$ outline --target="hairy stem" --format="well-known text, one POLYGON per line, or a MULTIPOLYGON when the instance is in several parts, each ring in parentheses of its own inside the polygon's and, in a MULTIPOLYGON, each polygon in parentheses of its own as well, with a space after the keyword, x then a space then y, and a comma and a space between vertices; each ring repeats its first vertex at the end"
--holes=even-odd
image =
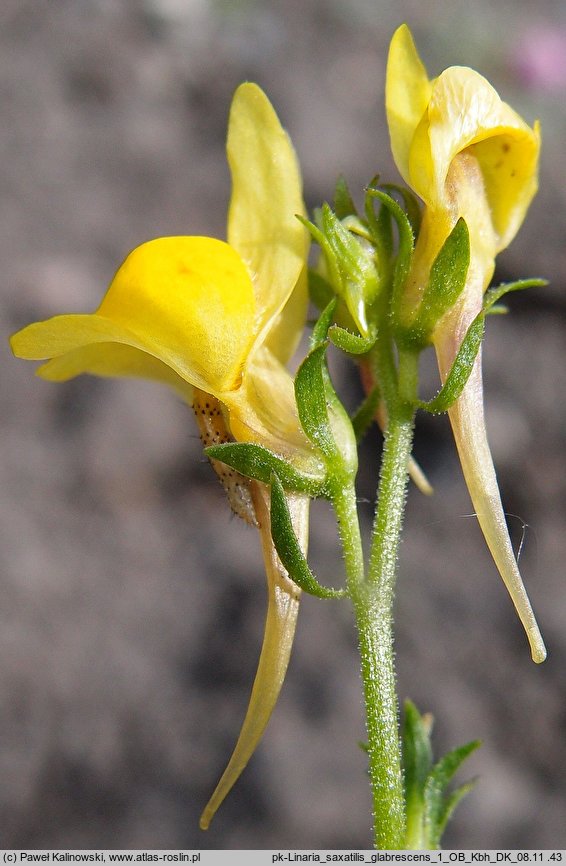
POLYGON ((399 358, 398 381, 394 389, 391 371, 391 353, 375 354, 376 378, 380 380, 380 366, 390 384, 387 405, 389 420, 386 428, 368 576, 363 582, 349 582, 349 590, 354 606, 359 636, 368 741, 369 771, 373 802, 375 845, 378 849, 400 849, 405 847, 406 822, 399 729, 399 714, 394 663, 393 628, 393 606, 397 556, 405 504, 409 461, 412 447, 417 377, 416 356, 404 355, 399 358))

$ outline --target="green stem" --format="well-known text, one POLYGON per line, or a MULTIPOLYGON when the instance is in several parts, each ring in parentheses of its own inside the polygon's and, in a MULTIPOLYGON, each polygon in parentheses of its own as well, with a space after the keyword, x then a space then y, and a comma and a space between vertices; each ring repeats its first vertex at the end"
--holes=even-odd
POLYGON ((377 349, 374 361, 378 381, 388 380, 387 406, 389 419, 385 437, 368 579, 361 583, 350 582, 349 587, 358 626, 368 739, 369 770, 373 801, 375 845, 379 850, 405 848, 406 820, 398 720, 399 714, 394 662, 392 613, 398 549, 404 509, 408 475, 407 467, 412 447, 417 375, 417 358, 413 354, 399 357, 398 380, 394 388, 391 367, 391 351, 377 349))
POLYGON ((332 501, 337 520, 344 558, 349 592, 353 587, 362 585, 364 581, 364 559, 357 508, 355 487, 352 480, 348 479, 345 484, 337 484, 332 495, 332 501))
POLYGON ((398 715, 395 678, 392 651, 391 620, 389 616, 384 617, 378 596, 368 584, 352 595, 358 630, 365 705, 369 772, 373 806, 374 842, 376 848, 382 850, 396 850, 404 848, 405 824, 405 812, 398 727, 398 715))

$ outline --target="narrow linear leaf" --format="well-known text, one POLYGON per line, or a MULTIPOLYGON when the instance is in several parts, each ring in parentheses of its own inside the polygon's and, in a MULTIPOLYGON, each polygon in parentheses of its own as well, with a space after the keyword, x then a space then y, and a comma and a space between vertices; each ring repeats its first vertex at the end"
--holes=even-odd
POLYGON ((350 231, 345 227, 337 216, 327 204, 323 204, 321 211, 321 227, 324 238, 336 257, 341 271, 357 275, 360 270, 359 260, 360 254, 360 245, 350 231))
POLYGON ((391 312, 394 323, 401 323, 402 288, 404 287, 410 269, 414 245, 414 238, 412 226, 406 214, 399 204, 385 192, 372 188, 366 190, 368 196, 378 198, 391 213, 397 225, 399 234, 399 244, 393 279, 393 290, 391 302, 391 312))
POLYGON ((447 411, 460 396, 469 378, 483 338, 485 326, 485 317, 483 311, 474 320, 470 326, 461 344, 451 369, 442 388, 434 398, 427 402, 419 401, 418 407, 433 414, 437 414, 447 411))
POLYGON ((328 332, 332 322, 336 308, 338 299, 333 297, 323 311, 315 325, 309 341, 311 351, 318 348, 327 342, 328 332))
POLYGON ((383 190, 390 194, 394 192, 401 196, 403 200, 403 205, 412 228, 414 236, 417 237, 420 230, 422 215, 421 206, 417 198, 412 191, 405 187, 392 183, 385 183, 380 186, 383 190))
MULTIPOLYGON (((310 233, 315 242, 319 245, 328 269, 330 287, 332 283, 337 285, 341 283, 341 278, 335 253, 323 229, 323 213, 322 209, 316 209, 315 214, 316 224, 301 215, 297 214, 296 217, 310 233)), ((333 295, 335 293, 331 290, 333 295)))
POLYGON ((445 755, 435 764, 430 773, 427 785, 429 787, 444 790, 447 786, 463 762, 475 751, 481 746, 481 740, 474 740, 452 750, 445 755))
POLYGON ((357 210, 352 198, 346 180, 341 174, 336 183, 334 198, 334 209, 338 219, 342 220, 351 215, 357 215, 357 210))
POLYGON ((271 530, 272 538, 280 560, 294 582, 307 593, 322 598, 340 598, 345 596, 344 590, 336 590, 322 586, 315 577, 308 564, 295 534, 283 486, 277 475, 273 473, 271 479, 271 530))
MULTIPOLYGON (((378 258, 382 263, 385 262, 389 263, 393 254, 393 219, 391 211, 381 203, 378 214, 375 213, 375 198, 366 192, 364 207, 368 227, 378 254, 378 258)), ((375 176, 367 187, 369 188, 377 188, 379 181, 379 176, 375 176)))
POLYGON ((443 830, 450 816, 458 803, 473 785, 471 782, 457 789, 449 795, 445 796, 446 789, 455 774, 467 757, 481 745, 480 741, 475 740, 455 749, 445 755, 432 769, 426 782, 424 791, 426 820, 428 828, 429 838, 438 844, 443 830))
POLYGON ((439 847, 442 835, 445 829, 447 824, 456 808, 461 801, 476 785, 478 779, 473 779, 458 787, 445 798, 436 826, 430 836, 431 844, 435 847, 439 847))
POLYGON ((296 218, 309 232, 313 238, 322 248, 325 242, 325 238, 320 226, 317 224, 312 222, 307 218, 300 214, 295 214, 296 218))
POLYGON ((305 493, 313 497, 324 495, 324 477, 314 477, 302 473, 289 463, 262 446, 252 443, 224 443, 206 448, 205 452, 208 457, 218 460, 234 469, 242 475, 269 484, 273 471, 277 474, 284 488, 288 490, 305 493))
POLYGON ((543 287, 548 285, 548 281, 540 278, 533 278, 516 281, 511 283, 506 283, 488 290, 484 297, 483 310, 486 314, 506 293, 537 287, 543 287))
POLYGON ((432 751, 430 740, 429 729, 416 707, 410 700, 406 700, 404 707, 403 744, 403 758, 405 793, 408 811, 423 800, 425 783, 431 770, 432 764, 432 751))

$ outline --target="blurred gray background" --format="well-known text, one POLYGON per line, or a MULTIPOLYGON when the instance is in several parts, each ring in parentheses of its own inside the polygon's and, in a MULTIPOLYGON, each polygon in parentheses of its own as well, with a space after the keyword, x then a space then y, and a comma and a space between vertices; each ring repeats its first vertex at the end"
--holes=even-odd
MULTIPOLYGON (((481 777, 445 835, 446 848, 566 848, 566 533, 565 460, 566 380, 566 187, 563 164, 566 123, 566 7, 563 2, 358 0, 3 0, 0 9, 0 125, 2 362, 0 685, 0 847, 121 848, 366 848, 371 842, 365 759, 357 745, 364 733, 354 631, 348 606, 305 598, 287 684, 262 745, 207 834, 198 831, 198 816, 227 759, 240 727, 259 650, 266 602, 256 534, 228 513, 221 489, 202 455, 191 412, 164 388, 144 383, 83 379, 56 386, 34 378, 32 365, 11 358, 6 337, 27 322, 62 312, 94 310, 124 254, 144 240, 167 234, 223 234, 229 189, 223 141, 233 89, 246 78, 264 87, 292 136, 302 164, 309 207, 330 197, 338 173, 344 173, 356 195, 375 173, 398 179, 389 153, 383 106, 384 71, 389 38, 402 20, 409 22, 431 75, 454 62, 478 67, 531 123, 538 116, 543 124, 542 188, 517 241, 501 258, 496 279, 546 275, 551 287, 510 298, 511 315, 490 320, 485 348, 486 407, 492 447, 516 545, 524 538, 521 568, 549 646, 549 660, 537 668, 473 518, 446 420, 422 417, 417 429, 416 453, 437 491, 431 500, 410 489, 397 600, 399 692, 435 715, 438 752, 480 736, 484 744, 462 775, 481 777)), ((341 564, 330 513, 316 506, 311 537, 312 562, 322 575, 339 577, 341 564)), ((375 433, 364 444, 360 499, 373 498, 380 442, 375 433)), ((337 379, 351 406, 360 395, 353 371, 337 364, 337 379)), ((368 531, 372 503, 361 503, 368 531)), ((425 371, 425 387, 434 389, 432 373, 425 371)))

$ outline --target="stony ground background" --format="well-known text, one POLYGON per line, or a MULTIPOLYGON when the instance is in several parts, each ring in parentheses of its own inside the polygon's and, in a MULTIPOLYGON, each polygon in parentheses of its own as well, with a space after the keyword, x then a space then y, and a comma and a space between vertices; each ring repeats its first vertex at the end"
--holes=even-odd
MULTIPOLYGON (((364 758, 355 743, 363 736, 354 633, 348 609, 305 598, 288 682, 262 746, 208 834, 199 833, 196 820, 239 731, 259 646, 265 604, 260 561, 253 532, 231 517, 200 450, 191 414, 168 393, 148 384, 87 379, 55 387, 33 378, 31 366, 12 359, 4 337, 29 321, 61 312, 93 310, 124 253, 145 239, 165 234, 223 234, 228 188, 222 141, 231 94, 241 79, 256 80, 266 89, 292 135, 302 162, 309 205, 328 197, 339 171, 359 190, 376 171, 393 177, 382 106, 386 48, 395 26, 407 19, 432 73, 454 62, 477 66, 526 117, 543 122, 542 190, 517 243, 502 258, 498 278, 545 274, 551 288, 511 300, 512 316, 491 321, 485 351, 488 424, 504 497, 518 545, 527 522, 522 568, 549 645, 550 659, 540 669, 531 664, 521 632, 473 520, 446 422, 422 418, 415 448, 438 492, 431 502, 411 490, 397 603, 400 692, 435 714, 439 750, 479 736, 485 743, 467 770, 481 779, 446 835, 446 847, 566 848, 566 532, 565 462, 566 380, 566 187, 563 166, 566 125, 566 9, 562 2, 510 2, 326 0, 3 0, 0 9, 1 484, 0 489, 0 843, 2 847, 348 848, 370 845, 364 758)), ((340 568, 330 516, 316 508, 311 554, 320 573, 333 574, 340 568)), ((367 441, 360 496, 372 499, 379 444, 377 436, 367 441)), ((357 387, 348 370, 337 371, 353 403, 357 387)))

